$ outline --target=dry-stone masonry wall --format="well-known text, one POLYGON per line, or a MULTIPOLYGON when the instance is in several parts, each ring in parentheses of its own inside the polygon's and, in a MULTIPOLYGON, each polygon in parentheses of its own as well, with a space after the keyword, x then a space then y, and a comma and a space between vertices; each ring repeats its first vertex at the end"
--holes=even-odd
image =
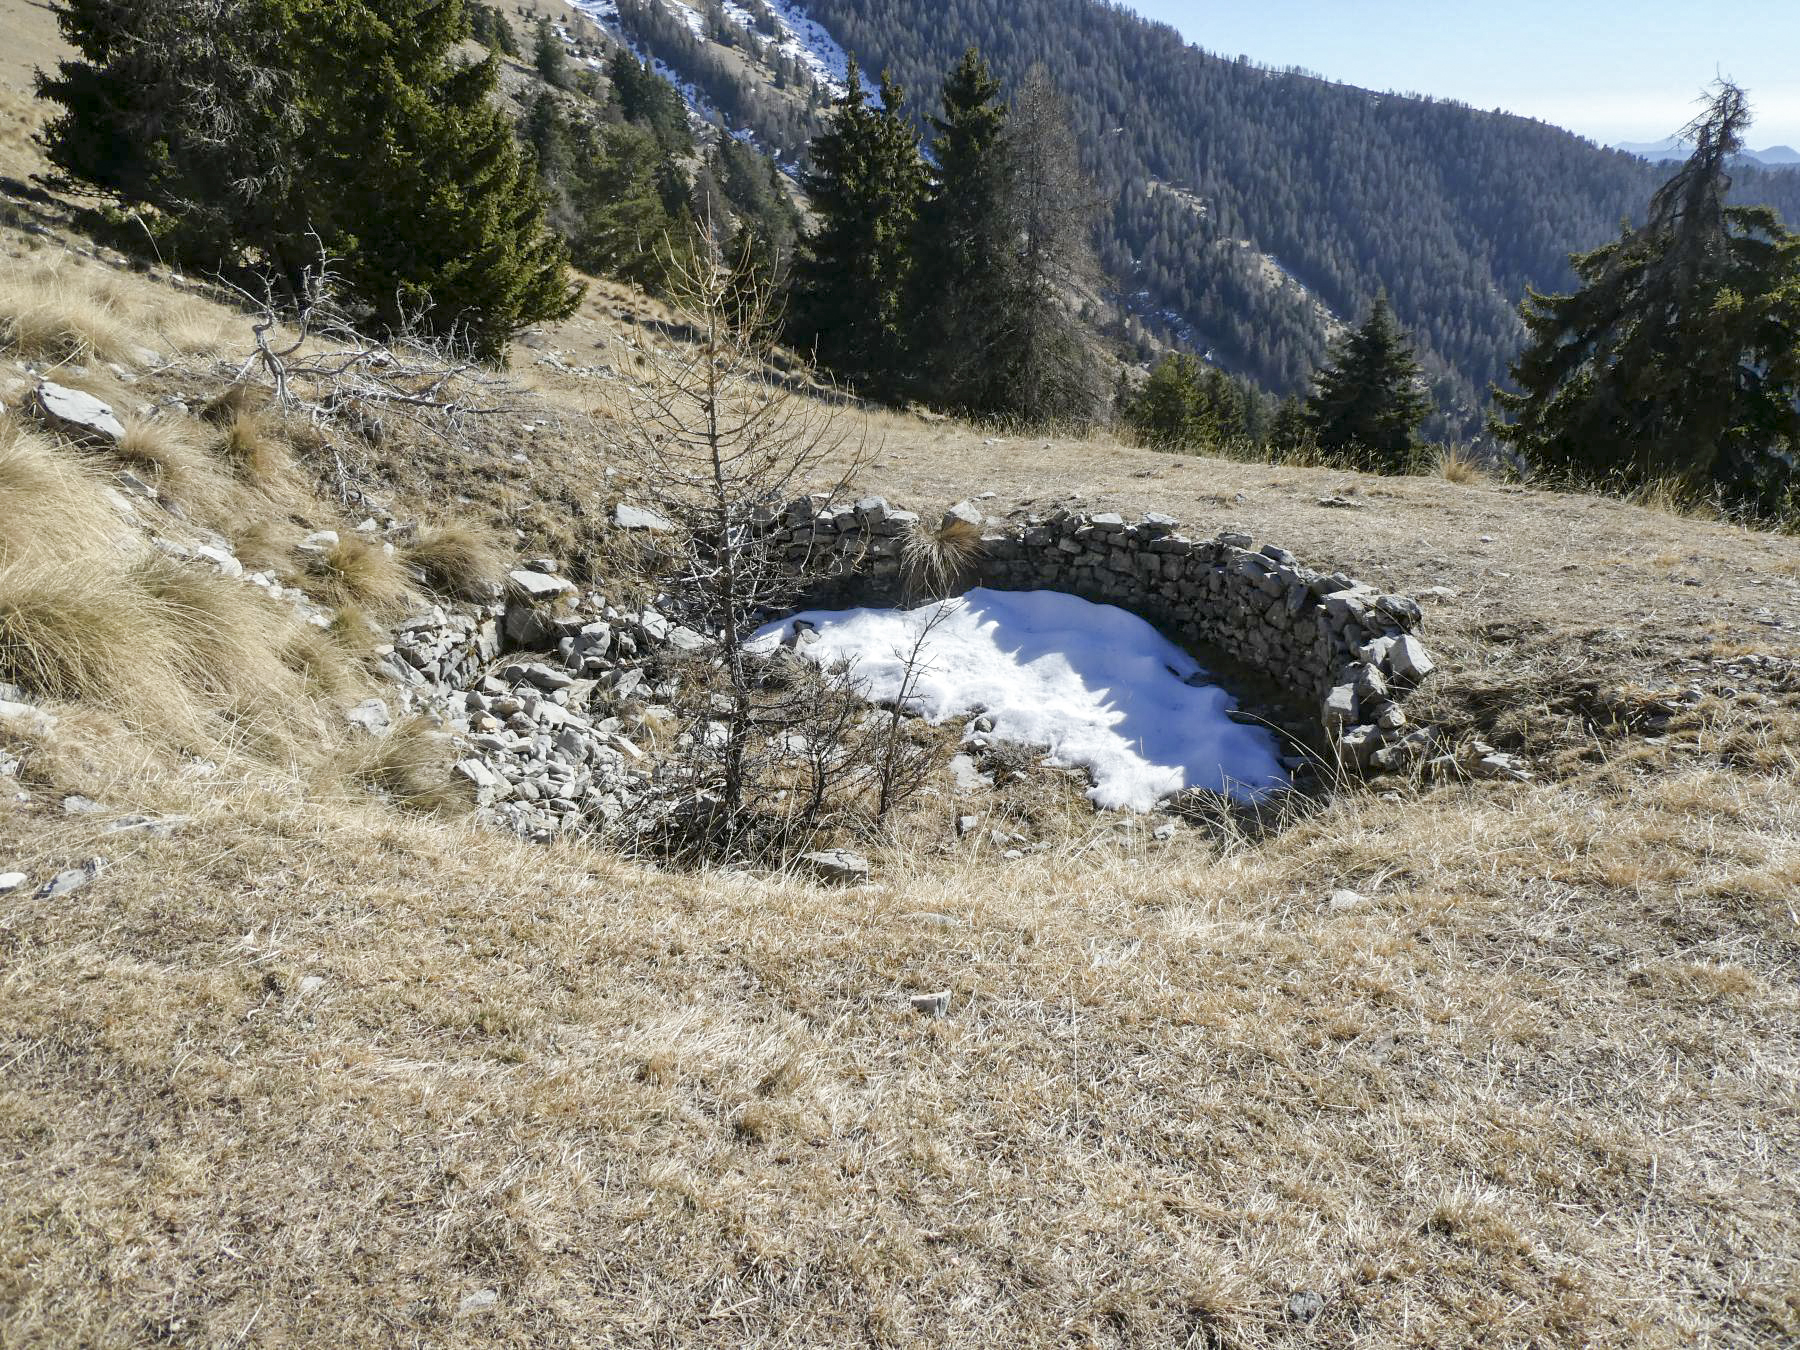
MULTIPOLYGON (((1131 610, 1200 652, 1223 654, 1317 711, 1319 724, 1346 764, 1365 770, 1399 770, 1432 752, 1430 730, 1410 726, 1401 701, 1435 666, 1419 637, 1421 610, 1411 598, 1379 591, 1340 572, 1325 573, 1304 566, 1287 550, 1230 531, 1202 541, 1177 532, 1178 521, 1152 513, 1130 523, 1118 514, 1063 511, 1003 522, 988 520, 968 502, 951 509, 938 529, 978 532, 980 545, 964 581, 1001 589, 1051 589, 1131 610)), ((905 597, 905 538, 920 525, 918 516, 872 496, 849 506, 808 499, 791 504, 770 526, 794 563, 825 561, 833 577, 809 598, 817 604, 896 603, 905 597)))

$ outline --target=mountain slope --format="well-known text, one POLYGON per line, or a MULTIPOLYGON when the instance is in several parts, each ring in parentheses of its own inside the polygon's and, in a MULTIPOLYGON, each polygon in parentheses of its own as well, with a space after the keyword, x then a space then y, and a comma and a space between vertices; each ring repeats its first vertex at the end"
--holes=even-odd
MULTIPOLYGON (((1621 219, 1641 211, 1665 170, 1545 124, 1437 100, 1385 95, 1209 54, 1186 43, 1174 29, 1090 0, 812 0, 780 7, 783 19, 811 18, 872 71, 889 67, 906 87, 914 116, 929 111, 944 73, 969 43, 977 43, 1010 85, 1040 60, 1070 97, 1086 162, 1105 204, 1098 243, 1120 295, 1143 322, 1275 390, 1299 390, 1321 357, 1332 318, 1355 322, 1382 289, 1416 337, 1445 415, 1434 431, 1472 430, 1489 383, 1501 379, 1521 339, 1515 308, 1527 284, 1555 289, 1571 281, 1566 255, 1612 237, 1621 219)), ((1766 201, 1800 221, 1800 175, 1746 169, 1739 174, 1739 199, 1766 201)), ((791 125, 760 127, 751 100, 738 100, 767 144, 792 146, 791 125)), ((696 12, 674 0, 631 0, 636 12, 696 12)))

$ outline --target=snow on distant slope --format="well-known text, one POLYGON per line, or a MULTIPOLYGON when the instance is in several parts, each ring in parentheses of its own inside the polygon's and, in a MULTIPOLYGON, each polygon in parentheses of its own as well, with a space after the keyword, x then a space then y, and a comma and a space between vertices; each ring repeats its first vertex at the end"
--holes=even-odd
MULTIPOLYGON (((746 32, 756 32, 768 46, 795 61, 833 99, 841 98, 847 90, 848 55, 823 25, 809 17, 796 0, 766 0, 779 32, 773 36, 760 34, 753 13, 733 0, 721 0, 721 7, 728 20, 746 32)), ((641 60, 648 57, 624 32, 616 0, 564 0, 569 5, 626 43, 641 60)), ((682 74, 658 60, 649 60, 654 70, 677 88, 699 116, 706 120, 716 120, 716 110, 682 74)), ((707 41, 706 21, 700 10, 678 0, 660 0, 664 8, 681 20, 698 40, 707 41)), ((879 91, 868 90, 870 104, 880 106, 879 91)), ((732 133, 742 138, 747 134, 739 130, 732 133)))

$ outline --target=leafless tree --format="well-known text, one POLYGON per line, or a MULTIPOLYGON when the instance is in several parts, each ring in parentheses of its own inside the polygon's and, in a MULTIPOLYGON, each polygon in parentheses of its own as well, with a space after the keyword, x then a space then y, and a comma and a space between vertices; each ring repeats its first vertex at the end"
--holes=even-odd
POLYGON ((676 305, 687 313, 692 337, 668 342, 649 353, 651 369, 638 385, 627 417, 625 450, 643 502, 667 520, 671 616, 714 639, 717 646, 703 708, 716 774, 698 773, 691 787, 705 787, 727 821, 741 816, 753 796, 780 790, 781 765, 751 757, 770 744, 769 730, 796 727, 800 709, 774 694, 746 645, 759 622, 790 611, 807 585, 840 561, 802 550, 797 558, 769 529, 800 494, 822 483, 826 501, 842 492, 861 461, 862 446, 847 431, 835 399, 800 392, 807 382, 775 373, 771 292, 712 251, 671 258, 676 305))
POLYGON ((1021 295, 1016 323, 1015 400, 1027 421, 1084 420, 1092 415, 1100 395, 1095 366, 1071 307, 1078 296, 1092 290, 1100 273, 1091 237, 1102 198, 1082 170, 1066 101, 1043 66, 1033 67, 1014 99, 1005 140, 1011 165, 1011 211, 1017 231, 1021 295))

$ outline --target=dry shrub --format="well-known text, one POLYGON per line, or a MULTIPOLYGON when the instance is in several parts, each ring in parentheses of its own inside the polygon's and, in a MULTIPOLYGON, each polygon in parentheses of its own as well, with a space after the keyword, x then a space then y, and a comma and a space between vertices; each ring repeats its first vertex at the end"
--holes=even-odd
POLYGON ((468 600, 485 599, 503 579, 508 558, 491 531, 467 522, 448 522, 422 528, 413 542, 405 547, 402 554, 405 564, 413 569, 429 589, 450 597, 468 600))
POLYGON ((59 261, 30 268, 16 266, 0 274, 0 349, 15 357, 50 362, 129 361, 137 347, 129 317, 59 261))
POLYGON ((341 536, 340 542, 307 559, 308 569, 323 596, 333 604, 356 603, 378 613, 392 612, 405 604, 412 594, 409 577, 402 563, 382 546, 353 533, 341 536))
POLYGON ((921 523, 910 528, 903 547, 902 574, 908 594, 916 598, 940 598, 953 593, 963 586, 981 552, 981 528, 969 521, 948 518, 935 531, 921 523))

